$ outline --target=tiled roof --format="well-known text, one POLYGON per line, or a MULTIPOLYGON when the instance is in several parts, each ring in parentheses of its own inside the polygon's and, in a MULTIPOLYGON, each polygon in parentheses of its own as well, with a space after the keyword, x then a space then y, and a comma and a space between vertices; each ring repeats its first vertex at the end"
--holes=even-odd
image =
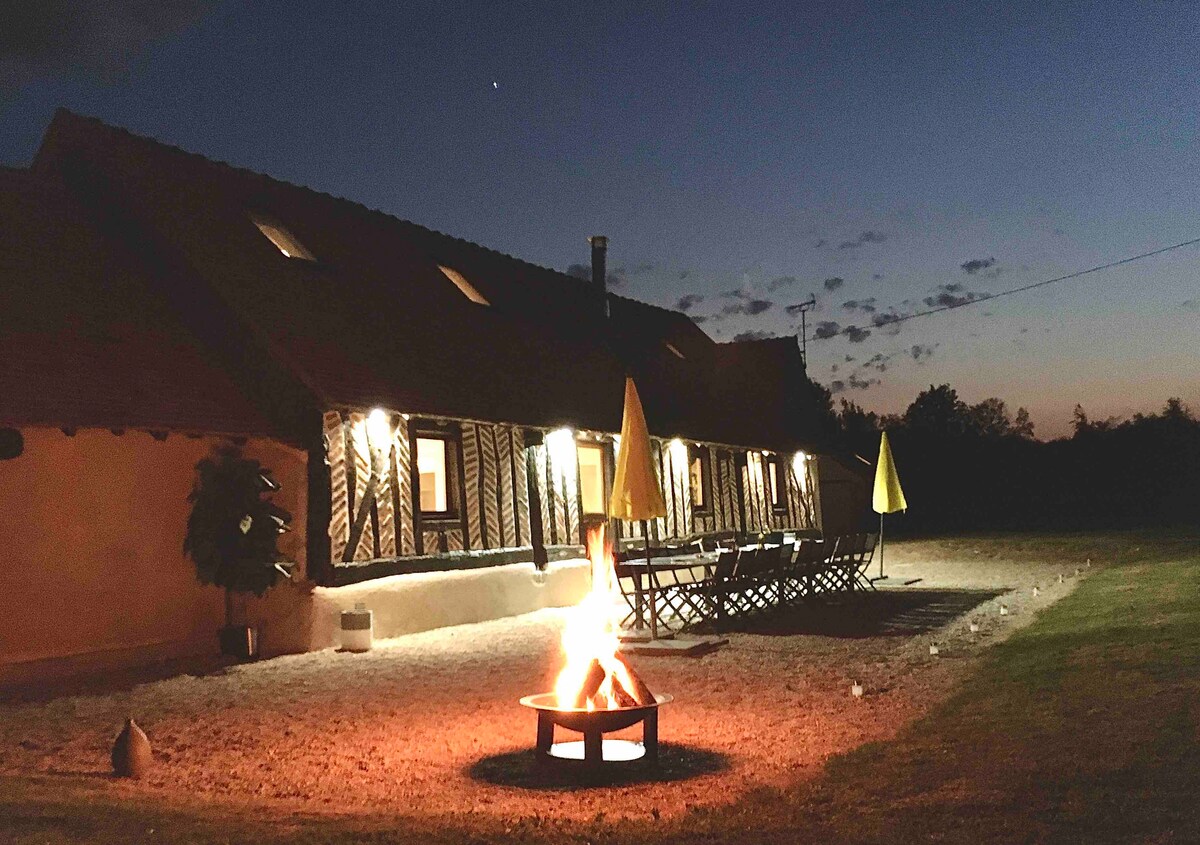
POLYGON ((222 368, 214 363, 135 260, 123 254, 96 230, 75 200, 57 180, 23 171, 0 170, 0 365, 0 425, 36 424, 63 427, 147 428, 238 434, 275 434, 261 412, 222 368))
POLYGON ((245 346, 278 364, 313 408, 385 406, 414 413, 548 426, 563 424, 610 431, 619 429, 624 372, 636 375, 653 433, 744 445, 783 446, 805 441, 807 432, 778 407, 791 388, 780 380, 797 376, 781 340, 760 353, 714 344, 686 315, 610 295, 611 320, 604 320, 588 283, 338 198, 204 158, 62 110, 56 116, 31 169, 48 179, 60 176, 93 204, 121 208, 116 230, 133 254, 153 254, 156 277, 166 296, 199 325, 198 335, 219 345, 214 326, 228 326, 228 337, 248 337, 245 346), (316 258, 316 262, 285 258, 251 223, 252 213, 274 217, 316 258), (492 304, 473 304, 439 271, 439 264, 455 269, 492 304), (751 413, 729 403, 728 397, 748 395, 755 383, 761 387, 751 413), (765 367, 761 373, 741 372, 743 366, 765 367))

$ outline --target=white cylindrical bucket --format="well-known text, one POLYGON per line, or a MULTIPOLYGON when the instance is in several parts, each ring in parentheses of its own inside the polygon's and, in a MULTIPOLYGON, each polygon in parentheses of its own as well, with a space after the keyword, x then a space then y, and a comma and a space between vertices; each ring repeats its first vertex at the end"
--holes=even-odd
POLYGON ((372 611, 366 609, 364 603, 356 603, 354 610, 342 611, 340 615, 341 639, 342 650, 353 652, 365 652, 371 650, 373 637, 373 620, 372 611))

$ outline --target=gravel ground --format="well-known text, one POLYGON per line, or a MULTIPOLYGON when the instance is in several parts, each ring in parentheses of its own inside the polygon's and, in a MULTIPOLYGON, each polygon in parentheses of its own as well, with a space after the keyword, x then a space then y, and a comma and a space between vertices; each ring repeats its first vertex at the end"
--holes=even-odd
POLYGON ((39 702, 0 704, 0 774, 58 777, 118 796, 184 804, 197 801, 252 806, 268 813, 437 814, 470 811, 515 819, 536 814, 568 819, 678 814, 694 806, 727 802, 760 785, 783 785, 817 773, 828 757, 870 741, 887 739, 946 697, 986 649, 1077 585, 1073 564, 1003 560, 960 541, 950 548, 927 542, 888 545, 887 590, 820 611, 798 608, 731 634, 729 646, 699 659, 636 657, 634 663, 651 688, 676 697, 660 714, 665 766, 659 779, 589 788, 548 782, 530 765, 535 717, 516 703, 522 695, 549 689, 559 664, 558 637, 565 611, 557 610, 397 638, 364 655, 325 652, 279 658, 198 677, 185 675, 100 695, 71 695, 39 702), (151 737, 157 762, 150 776, 136 783, 108 777, 110 744, 127 715, 135 717, 151 737), (854 679, 866 686, 865 698, 854 700, 848 690, 854 679), (969 633, 968 620, 978 620, 980 632, 969 633), (929 644, 938 643, 940 656, 929 655, 929 644))

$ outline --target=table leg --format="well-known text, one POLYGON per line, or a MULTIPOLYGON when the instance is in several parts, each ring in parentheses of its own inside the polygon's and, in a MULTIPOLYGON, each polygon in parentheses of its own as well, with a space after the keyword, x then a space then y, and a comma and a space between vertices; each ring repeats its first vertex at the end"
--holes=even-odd
POLYGON ((645 606, 641 571, 634 571, 635 594, 635 626, 636 630, 641 631, 645 629, 645 606))

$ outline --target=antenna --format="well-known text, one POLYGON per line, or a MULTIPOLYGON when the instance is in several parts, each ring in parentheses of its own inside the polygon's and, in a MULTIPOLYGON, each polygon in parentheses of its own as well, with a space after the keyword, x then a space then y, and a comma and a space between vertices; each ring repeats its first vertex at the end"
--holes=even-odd
POLYGON ((801 321, 801 331, 800 336, 802 361, 807 368, 807 331, 806 318, 807 312, 815 308, 816 304, 815 295, 810 294, 809 298, 798 305, 801 321))

